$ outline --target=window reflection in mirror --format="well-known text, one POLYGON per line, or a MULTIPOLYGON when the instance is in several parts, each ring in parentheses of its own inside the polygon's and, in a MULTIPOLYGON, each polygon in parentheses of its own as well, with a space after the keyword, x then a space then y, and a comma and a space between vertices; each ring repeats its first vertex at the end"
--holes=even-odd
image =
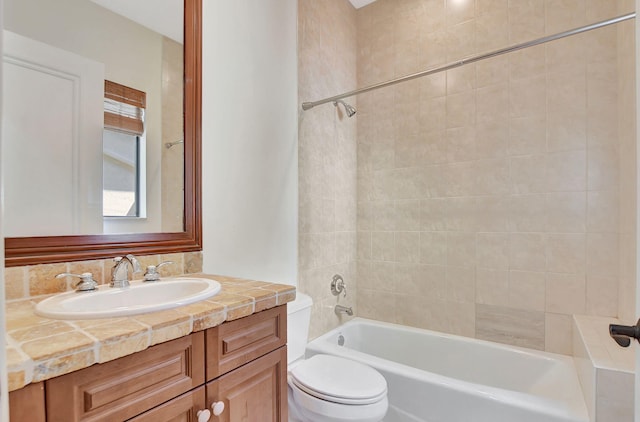
POLYGON ((103 135, 103 217, 146 217, 145 197, 146 191, 145 175, 146 163, 145 109, 146 105, 146 93, 111 81, 106 80, 104 84, 104 125, 105 129, 103 135))
POLYGON ((141 217, 141 211, 139 205, 140 190, 141 186, 139 179, 140 174, 139 170, 140 150, 141 138, 136 135, 105 129, 103 136, 103 217, 141 217))

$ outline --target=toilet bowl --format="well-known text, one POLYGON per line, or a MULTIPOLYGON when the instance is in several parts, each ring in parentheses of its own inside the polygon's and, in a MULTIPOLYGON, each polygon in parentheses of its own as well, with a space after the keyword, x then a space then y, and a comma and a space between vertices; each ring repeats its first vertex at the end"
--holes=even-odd
POLYGON ((386 413, 388 406, 386 379, 374 369, 364 364, 341 357, 320 354, 304 359, 312 301, 309 296, 297 292, 296 301, 288 303, 288 388, 289 422, 380 422, 386 413))

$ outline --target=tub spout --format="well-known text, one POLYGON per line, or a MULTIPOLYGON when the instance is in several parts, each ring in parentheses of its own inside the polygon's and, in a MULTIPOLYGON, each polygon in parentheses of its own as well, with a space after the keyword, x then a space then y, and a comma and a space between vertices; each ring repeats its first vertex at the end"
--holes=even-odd
POLYGON ((334 309, 335 313, 339 316, 342 314, 346 314, 349 316, 353 316, 353 312, 352 307, 347 307, 339 305, 336 305, 334 309))

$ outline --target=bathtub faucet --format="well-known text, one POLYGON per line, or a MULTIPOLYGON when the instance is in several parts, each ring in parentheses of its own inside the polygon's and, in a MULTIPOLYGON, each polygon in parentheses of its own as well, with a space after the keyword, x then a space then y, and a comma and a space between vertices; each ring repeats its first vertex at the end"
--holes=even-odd
POLYGON ((353 316, 353 312, 352 307, 347 307, 339 305, 336 305, 334 309, 335 313, 339 316, 342 314, 346 314, 349 316, 353 316))

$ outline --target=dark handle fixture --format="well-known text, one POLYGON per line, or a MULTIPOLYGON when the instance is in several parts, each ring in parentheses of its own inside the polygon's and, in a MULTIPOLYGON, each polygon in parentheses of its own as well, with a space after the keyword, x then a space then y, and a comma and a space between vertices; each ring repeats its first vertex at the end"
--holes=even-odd
POLYGON ((634 338, 640 343, 640 318, 637 323, 633 326, 629 326, 612 324, 609 325, 609 332, 611 337, 622 347, 627 347, 631 344, 631 339, 634 338))

